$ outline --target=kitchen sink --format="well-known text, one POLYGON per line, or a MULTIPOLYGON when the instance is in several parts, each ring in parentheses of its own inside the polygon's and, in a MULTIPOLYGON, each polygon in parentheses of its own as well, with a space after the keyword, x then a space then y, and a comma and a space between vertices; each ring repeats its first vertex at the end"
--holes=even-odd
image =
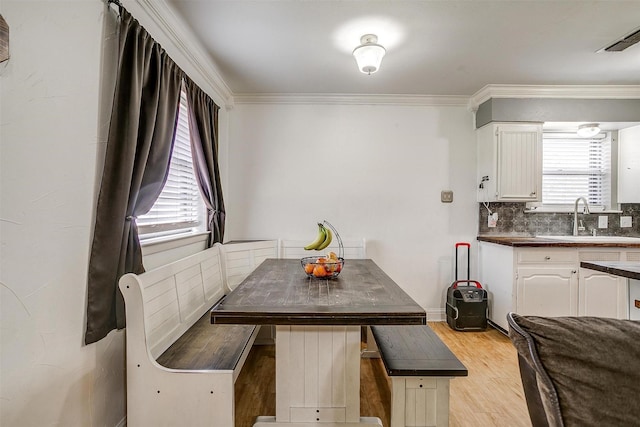
POLYGON ((612 236, 536 236, 539 238, 568 241, 571 242, 582 242, 589 243, 587 242, 602 243, 640 243, 640 237, 612 236))

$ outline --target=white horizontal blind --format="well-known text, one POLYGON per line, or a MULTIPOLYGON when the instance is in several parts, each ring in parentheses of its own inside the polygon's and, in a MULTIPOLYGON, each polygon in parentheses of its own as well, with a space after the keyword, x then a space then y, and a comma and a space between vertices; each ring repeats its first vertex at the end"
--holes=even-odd
POLYGON ((138 217, 137 222, 141 239, 186 233, 196 230, 203 222, 204 206, 194 174, 191 152, 188 116, 188 107, 186 93, 183 88, 181 94, 175 139, 168 177, 162 192, 152 208, 147 214, 138 217))
POLYGON ((601 134, 591 138, 580 138, 565 134, 543 133, 543 170, 542 199, 543 205, 572 205, 578 197, 586 197, 590 206, 609 208, 611 203, 611 146, 609 134, 601 134))

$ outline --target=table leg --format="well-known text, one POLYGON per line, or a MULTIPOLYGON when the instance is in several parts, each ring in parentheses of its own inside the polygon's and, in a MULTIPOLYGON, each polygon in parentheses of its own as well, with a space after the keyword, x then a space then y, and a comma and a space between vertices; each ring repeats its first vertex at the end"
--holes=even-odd
POLYGON ((283 425, 294 426, 304 423, 320 423, 324 426, 382 426, 378 418, 360 417, 360 326, 276 326, 276 417, 259 417, 256 421, 255 427, 283 425))

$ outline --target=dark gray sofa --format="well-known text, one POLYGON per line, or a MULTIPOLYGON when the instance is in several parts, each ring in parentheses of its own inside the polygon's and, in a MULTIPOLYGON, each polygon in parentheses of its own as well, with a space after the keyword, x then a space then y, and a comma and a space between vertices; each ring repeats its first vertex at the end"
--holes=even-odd
POLYGON ((509 325, 509 336, 517 350, 522 381, 531 421, 534 427, 640 426, 640 322, 635 321, 588 317, 569 317, 547 318, 531 316, 521 316, 510 312, 507 318, 509 325))

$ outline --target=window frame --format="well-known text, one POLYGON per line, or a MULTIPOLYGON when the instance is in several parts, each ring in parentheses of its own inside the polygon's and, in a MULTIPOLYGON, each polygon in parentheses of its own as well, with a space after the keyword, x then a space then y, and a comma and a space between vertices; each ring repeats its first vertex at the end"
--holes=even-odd
MULTIPOLYGON (((604 131, 599 134, 605 137, 600 136, 609 146, 609 155, 608 180, 610 187, 608 204, 595 204, 589 203, 589 208, 591 212, 611 213, 620 213, 620 207, 617 200, 617 132, 613 131, 604 131)), ((526 205, 528 212, 574 212, 575 201, 559 204, 541 202, 528 202, 526 205)), ((544 200, 544 177, 545 173, 544 162, 544 144, 545 136, 553 135, 553 139, 579 139, 573 131, 543 130, 543 155, 541 160, 542 164, 541 172, 543 181, 542 196, 544 200)), ((565 175, 580 175, 575 173, 568 173, 565 175)), ((582 210, 582 203, 578 209, 582 210)), ((585 139, 594 139, 598 137, 594 137, 585 139)))
MULTIPOLYGON (((197 181, 192 159, 190 134, 189 129, 189 108, 184 81, 181 90, 177 124, 170 165, 170 171, 162 191, 151 210, 146 214, 138 217, 137 222, 139 239, 141 244, 182 238, 202 234, 207 234, 206 227, 206 208, 197 181), (173 199, 173 197, 167 197, 165 190, 170 182, 178 184, 169 189, 188 192, 192 195, 189 202, 190 210, 196 210, 190 221, 175 221, 182 215, 176 214, 173 221, 157 222, 150 222, 153 215, 158 215, 154 211, 157 203, 173 199), (190 172, 191 180, 183 180, 185 171, 190 172), (188 161, 185 161, 185 152, 188 152, 188 161), (183 151, 180 155, 176 154, 178 149, 183 151), (188 188, 183 187, 188 184, 188 188)), ((186 200, 181 198, 176 205, 179 211, 180 201, 186 200)))

